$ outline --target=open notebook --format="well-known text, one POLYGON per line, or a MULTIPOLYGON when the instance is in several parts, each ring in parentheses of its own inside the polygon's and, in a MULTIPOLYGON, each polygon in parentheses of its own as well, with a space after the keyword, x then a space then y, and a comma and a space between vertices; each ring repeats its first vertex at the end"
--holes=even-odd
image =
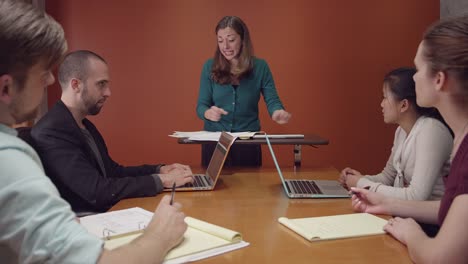
MULTIPOLYGON (((205 258, 247 246, 250 244, 244 241, 243 242, 241 233, 190 217, 186 217, 185 221, 189 227, 185 233, 183 242, 169 252, 165 258, 165 262, 170 263, 181 263, 205 258)), ((131 208, 127 209, 100 214, 80 218, 81 224, 91 233, 105 240, 104 247, 110 250, 129 243, 140 235, 151 219, 153 214, 141 208, 131 208)))
POLYGON ((388 220, 366 213, 354 213, 356 214, 351 214, 328 216, 291 219, 284 217, 279 218, 277 221, 300 235, 310 241, 315 241, 337 239, 355 237, 382 234, 386 233, 383 229, 388 220))

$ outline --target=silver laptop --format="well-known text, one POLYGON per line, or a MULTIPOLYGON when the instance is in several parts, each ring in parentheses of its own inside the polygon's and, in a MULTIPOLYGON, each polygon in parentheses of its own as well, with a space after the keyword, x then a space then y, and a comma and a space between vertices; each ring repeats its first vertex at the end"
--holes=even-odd
POLYGON ((348 192, 338 181, 328 180, 319 180, 297 179, 284 179, 282 172, 278 164, 276 157, 269 140, 268 135, 265 138, 275 165, 283 185, 284 190, 286 194, 289 198, 349 198, 350 196, 348 192))
MULTIPOLYGON (((222 132, 219 139, 214 151, 211 159, 206 171, 205 174, 194 174, 193 177, 194 178, 193 183, 188 183, 182 186, 176 187, 175 191, 205 191, 214 189, 222 170, 223 166, 228 154, 230 149, 236 138, 225 132, 222 132)), ((167 188, 163 191, 171 191, 171 188, 167 188)))

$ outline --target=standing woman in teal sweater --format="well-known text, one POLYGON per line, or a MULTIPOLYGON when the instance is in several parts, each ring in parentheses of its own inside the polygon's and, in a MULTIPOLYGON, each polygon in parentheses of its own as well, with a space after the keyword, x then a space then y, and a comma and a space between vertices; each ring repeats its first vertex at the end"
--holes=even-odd
MULTIPOLYGON (((246 25, 240 18, 233 16, 226 16, 220 20, 216 27, 217 46, 214 58, 210 59, 204 64, 201 76, 199 96, 197 104, 197 114, 204 122, 204 131, 226 131, 230 132, 259 131, 260 127, 258 103, 262 94, 272 120, 280 124, 286 124, 292 115, 285 111, 277 93, 271 73, 266 61, 253 56, 253 48, 248 29, 246 25)), ((260 145, 233 145, 226 161, 226 166, 261 166, 262 159, 260 145)), ((202 165, 206 166, 209 162, 215 146, 214 144, 202 145, 202 165)))

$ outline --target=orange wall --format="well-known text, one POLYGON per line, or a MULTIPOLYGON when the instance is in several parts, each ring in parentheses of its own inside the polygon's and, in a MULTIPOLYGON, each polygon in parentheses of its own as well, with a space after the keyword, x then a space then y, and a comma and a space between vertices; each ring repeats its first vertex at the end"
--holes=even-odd
MULTIPOLYGON (((269 119, 264 102, 260 101, 262 128, 269 133, 314 133, 330 139, 330 146, 317 148, 303 147, 303 166, 334 166, 340 169, 348 165, 367 173, 375 173, 383 168, 390 152, 395 126, 383 124, 380 105, 381 95, 381 82, 383 75, 391 69, 402 65, 411 66, 414 55, 424 29, 439 16, 439 0, 366 0, 352 1, 330 0, 271 0, 267 1, 175 0, 101 1, 85 0, 77 1, 47 0, 47 9, 65 28, 70 50, 90 49, 104 56, 110 65, 112 95, 100 115, 91 118, 103 134, 113 158, 124 164, 159 162, 171 163, 176 161, 193 165, 199 165, 200 147, 192 145, 177 145, 176 140, 166 136, 174 130, 187 131, 201 130, 202 124, 195 112, 201 68, 204 61, 213 55, 215 47, 214 26, 223 15, 236 15, 241 17, 249 27, 257 56, 267 60, 273 73, 279 94, 285 106, 294 116, 287 126, 277 125, 269 119)), ((292 164, 292 146, 276 147, 279 160, 284 167, 292 164)), ((55 86, 50 89, 49 102, 59 99, 59 88, 55 86)), ((268 150, 264 147, 264 162, 266 166, 273 166, 268 150)))

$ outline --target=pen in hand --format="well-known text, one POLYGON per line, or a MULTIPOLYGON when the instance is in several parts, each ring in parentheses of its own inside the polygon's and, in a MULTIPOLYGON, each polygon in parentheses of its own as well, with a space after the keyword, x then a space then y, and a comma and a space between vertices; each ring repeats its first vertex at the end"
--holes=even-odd
POLYGON ((173 205, 175 192, 176 185, 175 180, 172 187, 171 196, 170 205, 173 205))
MULTIPOLYGON (((358 195, 361 194, 357 192, 353 190, 352 191, 351 189, 349 193, 352 195, 358 195)), ((369 190, 370 188, 370 186, 366 186, 361 189, 369 190)))

